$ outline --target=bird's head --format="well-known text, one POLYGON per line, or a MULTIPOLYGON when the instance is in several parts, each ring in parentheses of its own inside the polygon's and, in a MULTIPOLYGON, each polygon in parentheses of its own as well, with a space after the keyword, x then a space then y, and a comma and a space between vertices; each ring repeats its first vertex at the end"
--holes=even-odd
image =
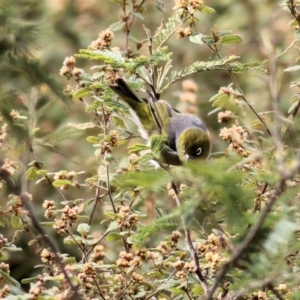
POLYGON ((209 156, 211 149, 211 144, 210 139, 208 133, 203 130, 199 128, 190 128, 183 131, 180 135, 177 140, 177 152, 182 162, 186 162, 193 159, 205 159, 209 156))

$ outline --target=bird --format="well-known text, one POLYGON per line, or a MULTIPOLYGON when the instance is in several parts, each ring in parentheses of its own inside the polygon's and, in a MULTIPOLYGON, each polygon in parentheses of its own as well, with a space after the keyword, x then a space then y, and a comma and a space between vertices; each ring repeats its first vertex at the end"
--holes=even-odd
POLYGON ((109 86, 121 99, 127 103, 138 119, 142 127, 146 132, 149 139, 156 134, 166 134, 166 143, 161 152, 161 156, 165 164, 170 165, 179 166, 188 162, 200 159, 206 160, 209 156, 211 151, 211 143, 209 133, 205 125, 202 120, 188 113, 182 113, 172 107, 167 101, 157 99, 156 95, 151 90, 146 90, 146 99, 141 99, 133 92, 123 78, 119 77, 109 86))

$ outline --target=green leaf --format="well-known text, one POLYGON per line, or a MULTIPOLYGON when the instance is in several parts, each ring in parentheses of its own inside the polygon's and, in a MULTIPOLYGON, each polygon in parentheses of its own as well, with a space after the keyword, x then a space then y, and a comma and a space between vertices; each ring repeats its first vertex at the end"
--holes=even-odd
POLYGON ((127 128, 123 120, 122 118, 121 120, 121 118, 117 116, 113 116, 112 119, 113 123, 118 127, 123 129, 127 129, 127 128))
POLYGON ((217 33, 219 34, 217 35, 222 36, 227 35, 231 35, 232 31, 233 30, 223 30, 217 33))
POLYGON ((162 221, 158 220, 153 224, 148 226, 142 227, 139 228, 137 232, 127 239, 128 242, 136 246, 137 247, 141 247, 146 241, 148 237, 158 232, 159 231, 167 229, 174 229, 178 227, 178 224, 174 222, 166 221, 162 221))
MULTIPOLYGON (((103 72, 97 72, 93 74, 92 77, 93 80, 96 80, 102 77, 102 75, 103 77, 105 73, 103 72)), ((89 87, 94 88, 102 88, 102 84, 100 82, 96 82, 94 83, 89 87)))
POLYGON ((23 249, 19 247, 16 247, 16 246, 12 244, 13 245, 7 246, 2 247, 2 249, 12 252, 16 252, 23 251, 23 249))
POLYGON ((118 176, 116 178, 120 187, 125 188, 131 187, 136 188, 137 186, 146 188, 150 188, 154 190, 167 185, 167 183, 171 181, 171 176, 165 171, 161 169, 159 169, 155 171, 141 172, 132 173, 118 176))
POLYGON ((73 96, 73 99, 81 98, 85 96, 90 95, 91 91, 92 90, 88 87, 83 87, 85 88, 80 88, 80 89, 73 93, 72 98, 73 96))
POLYGON ((133 12, 129 13, 141 20, 144 21, 144 17, 139 13, 133 12))
POLYGON ((35 167, 30 167, 27 171, 26 173, 28 181, 29 180, 34 180, 37 176, 37 168, 35 167))
POLYGON ((202 4, 198 9, 199 11, 203 13, 207 13, 212 14, 216 12, 213 8, 207 6, 202 4))
POLYGON ((85 223, 80 223, 82 224, 79 224, 77 228, 77 232, 79 232, 82 236, 86 236, 88 232, 89 232, 91 228, 90 225, 89 225, 85 223))
POLYGON ((236 114, 237 114, 241 111, 240 110, 237 104, 234 99, 234 97, 231 93, 230 95, 225 93, 218 93, 218 94, 212 97, 209 101, 209 102, 213 102, 212 106, 215 107, 219 107, 225 110, 229 110, 236 114))
POLYGON ((96 245, 94 244, 98 243, 99 240, 97 239, 82 238, 82 242, 84 245, 91 246, 96 245))
POLYGON ((51 226, 51 228, 54 224, 55 226, 55 222, 40 222, 39 224, 43 226, 51 226))
POLYGON ((133 145, 128 147, 129 154, 130 153, 137 153, 141 151, 148 150, 149 150, 149 146, 148 146, 144 144, 135 144, 133 145))
POLYGON ((7 273, 2 270, 0 270, 0 276, 4 281, 5 282, 12 285, 17 287, 20 288, 21 286, 19 282, 12 277, 7 273))
POLYGON ((154 0, 156 4, 156 8, 160 11, 166 12, 164 3, 158 0, 154 0))
POLYGON ((178 286, 179 284, 178 280, 173 279, 171 278, 167 283, 160 285, 157 289, 157 291, 164 290, 168 290, 173 287, 178 286))
POLYGON ((114 221, 110 223, 109 226, 105 232, 105 234, 106 234, 114 230, 119 228, 119 226, 117 222, 115 221, 114 221))
POLYGON ((48 173, 48 171, 43 169, 39 170, 37 170, 36 173, 37 175, 46 176, 48 173))
MULTIPOLYGON (((158 49, 163 46, 166 41, 174 34, 177 28, 178 24, 178 20, 176 16, 175 15, 171 17, 170 17, 162 30, 160 27, 155 33, 155 37, 154 39, 157 45, 158 45, 158 49)), ((155 2, 158 3, 158 1, 155 2)))
POLYGON ((240 43, 242 42, 242 38, 238 35, 225 35, 221 37, 220 41, 223 45, 225 43, 229 44, 236 43, 240 43))
POLYGON ((3 227, 9 227, 10 226, 10 222, 8 218, 2 217, 0 217, 0 226, 3 227))
POLYGON ((178 72, 172 72, 172 77, 170 81, 161 90, 157 91, 161 93, 173 83, 187 76, 191 75, 195 73, 207 71, 212 70, 230 70, 236 72, 245 72, 250 70, 250 67, 246 65, 241 64, 237 62, 233 62, 240 58, 234 55, 218 60, 214 60, 206 62, 202 61, 197 61, 186 67, 180 71, 178 72))
POLYGON ((130 35, 128 38, 130 41, 137 43, 139 43, 139 40, 134 37, 130 35))
POLYGON ((22 222, 20 217, 13 214, 11 217, 11 226, 15 229, 20 229, 22 226, 22 222))
POLYGON ((66 264, 75 264, 77 262, 75 257, 66 257, 68 258, 63 258, 63 263, 66 264))
POLYGON ((63 240, 64 244, 73 245, 81 244, 82 242, 82 237, 77 235, 71 235, 73 236, 69 236, 67 237, 63 240))
POLYGON ((71 185, 71 181, 67 180, 55 180, 52 184, 53 186, 58 188, 59 187, 63 186, 64 185, 71 185))
POLYGON ((86 138, 87 142, 94 144, 98 144, 100 140, 99 137, 94 136, 90 136, 86 138))
POLYGON ((126 24, 124 21, 119 21, 115 23, 114 23, 109 26, 109 29, 114 32, 122 30, 126 24))
POLYGON ((201 285, 199 284, 195 284, 195 285, 192 290, 192 294, 196 296, 204 295, 203 294, 203 289, 201 285))
POLYGON ((34 282, 38 280, 38 277, 33 277, 29 278, 26 278, 21 280, 21 283, 24 284, 28 284, 32 282, 34 282))
POLYGON ((193 34, 195 35, 191 35, 189 38, 190 41, 197 44, 201 45, 204 44, 203 39, 203 34, 193 34))
POLYGON ((113 232, 115 233, 111 233, 106 236, 106 240, 109 242, 110 242, 122 239, 122 235, 120 235, 120 233, 113 232))

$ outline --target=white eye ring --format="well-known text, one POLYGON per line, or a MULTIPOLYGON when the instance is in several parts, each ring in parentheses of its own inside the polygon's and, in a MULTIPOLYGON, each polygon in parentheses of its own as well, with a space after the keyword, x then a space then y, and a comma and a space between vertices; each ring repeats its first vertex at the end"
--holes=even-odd
POLYGON ((196 155, 199 156, 202 152, 202 148, 200 147, 199 147, 196 152, 196 155))

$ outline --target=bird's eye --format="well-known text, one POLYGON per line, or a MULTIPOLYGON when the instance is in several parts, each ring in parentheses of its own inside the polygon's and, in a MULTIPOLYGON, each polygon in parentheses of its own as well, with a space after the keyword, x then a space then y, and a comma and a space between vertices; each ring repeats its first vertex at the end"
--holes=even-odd
POLYGON ((199 147, 196 152, 197 157, 198 156, 201 155, 202 151, 202 149, 203 148, 199 147))

